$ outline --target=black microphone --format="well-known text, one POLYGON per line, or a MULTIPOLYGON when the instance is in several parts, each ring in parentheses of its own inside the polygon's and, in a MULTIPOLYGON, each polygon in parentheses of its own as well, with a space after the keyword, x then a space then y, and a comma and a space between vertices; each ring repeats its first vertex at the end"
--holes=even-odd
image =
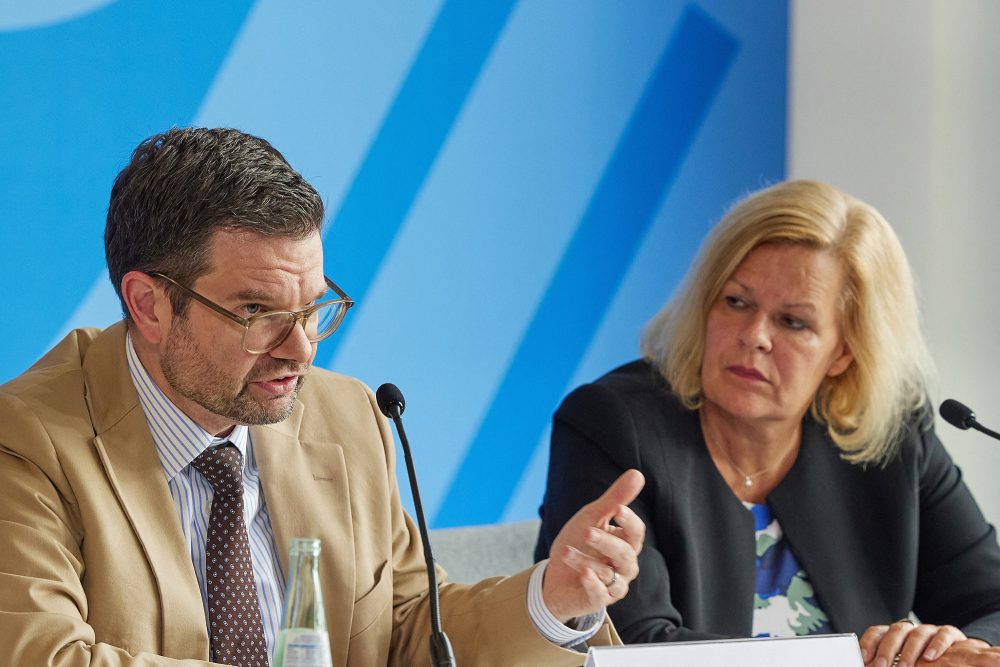
POLYGON ((455 667, 455 660, 450 642, 441 628, 439 607, 440 603, 436 571, 423 510, 414 466, 408 441, 402 424, 401 415, 405 408, 405 401, 401 392, 396 386, 390 383, 384 383, 376 390, 376 401, 382 413, 393 421, 397 430, 403 450, 413 499, 428 572, 430 612, 432 631, 430 638, 430 652, 432 664, 436 667, 455 667))
POLYGON ((971 409, 955 399, 947 399, 939 406, 939 412, 942 418, 952 425, 960 429, 965 430, 972 428, 996 439, 1000 440, 1000 434, 985 427, 978 422, 974 413, 971 409))

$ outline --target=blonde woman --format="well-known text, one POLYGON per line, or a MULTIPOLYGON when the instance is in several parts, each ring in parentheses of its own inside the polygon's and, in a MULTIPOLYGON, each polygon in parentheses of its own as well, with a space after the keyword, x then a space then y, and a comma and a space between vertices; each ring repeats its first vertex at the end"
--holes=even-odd
POLYGON ((653 642, 709 638, 856 632, 867 664, 964 664, 964 657, 1000 640, 1000 551, 995 537, 935 433, 926 385, 931 366, 922 337, 913 283, 904 253, 892 229, 874 208, 828 185, 808 180, 777 184, 738 203, 713 230, 676 297, 648 324, 641 343, 644 357, 572 392, 556 413, 538 553, 545 555, 560 526, 626 469, 639 468, 648 484, 633 507, 649 527, 637 577, 626 599, 608 610, 626 642, 653 642))

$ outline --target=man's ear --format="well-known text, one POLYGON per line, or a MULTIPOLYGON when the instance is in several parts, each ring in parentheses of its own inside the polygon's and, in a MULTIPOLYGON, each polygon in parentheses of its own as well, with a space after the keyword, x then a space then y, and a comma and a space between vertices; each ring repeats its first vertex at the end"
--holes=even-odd
POLYGON ((145 273, 138 271, 130 271, 123 276, 121 284, 122 296, 137 331, 149 343, 155 345, 160 343, 171 325, 173 313, 169 298, 159 281, 145 273))

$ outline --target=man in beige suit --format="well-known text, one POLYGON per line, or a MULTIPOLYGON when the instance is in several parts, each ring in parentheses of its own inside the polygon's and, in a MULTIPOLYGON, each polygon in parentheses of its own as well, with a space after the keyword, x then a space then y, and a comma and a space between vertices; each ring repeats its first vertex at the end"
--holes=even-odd
MULTIPOLYGON (((204 666, 217 653, 207 600, 205 531, 213 499, 209 484, 191 462, 202 453, 225 447, 238 449, 243 481, 244 520, 260 617, 257 629, 271 650, 280 618, 288 544, 294 536, 317 536, 323 543, 321 572, 334 666, 429 665, 427 583, 420 541, 397 496, 392 435, 369 390, 357 380, 310 367, 317 341, 333 333, 352 302, 324 273, 320 229, 324 211, 318 195, 268 142, 233 130, 175 129, 144 141, 114 183, 105 238, 109 270, 127 319, 106 331, 76 330, 27 372, 0 388, 0 666, 204 666)), ((460 665, 580 665, 582 642, 605 644, 618 641, 603 608, 624 596, 635 573, 645 527, 626 506, 643 486, 641 476, 633 470, 570 521, 556 542, 549 561, 519 575, 468 586, 445 584, 441 587, 443 623, 460 665)))

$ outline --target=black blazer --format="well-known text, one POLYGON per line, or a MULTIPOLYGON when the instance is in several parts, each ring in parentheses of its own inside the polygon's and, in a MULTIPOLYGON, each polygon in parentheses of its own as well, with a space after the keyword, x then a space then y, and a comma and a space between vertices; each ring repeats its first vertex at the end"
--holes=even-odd
MULTIPOLYGON (((697 413, 683 408, 653 366, 636 360, 571 393, 555 414, 546 495, 540 512, 543 520, 535 556, 544 559, 560 527, 583 505, 598 497, 623 470, 636 467, 646 475, 646 486, 632 507, 648 526, 638 575, 627 597, 608 609, 623 640, 634 643, 750 636, 755 582, 755 545, 753 517, 731 491, 706 450, 697 413)), ((897 454, 885 467, 845 463, 823 427, 806 416, 798 460, 767 500, 798 560, 805 569, 834 631, 861 633, 871 625, 890 623, 913 611, 923 622, 958 626, 969 636, 1000 644, 1000 554, 994 529, 987 523, 933 429, 933 416, 927 413, 908 428, 897 454)))

